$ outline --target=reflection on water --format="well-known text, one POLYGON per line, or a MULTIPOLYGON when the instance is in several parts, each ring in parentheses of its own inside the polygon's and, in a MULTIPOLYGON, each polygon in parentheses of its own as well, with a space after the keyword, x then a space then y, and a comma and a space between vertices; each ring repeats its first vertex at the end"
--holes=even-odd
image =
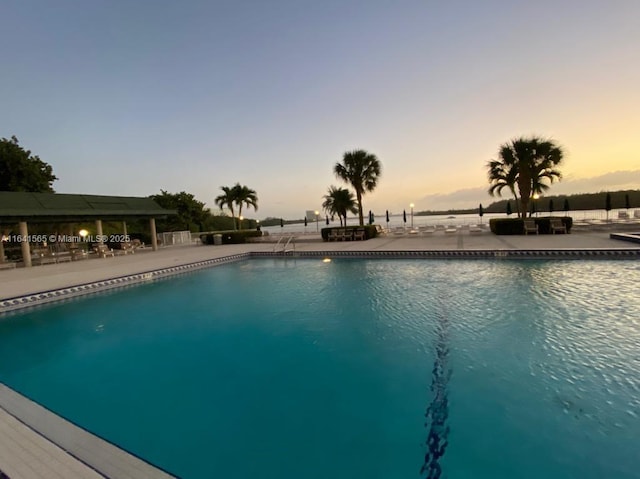
POLYGON ((448 383, 451 376, 451 370, 448 365, 449 345, 449 321, 444 309, 440 306, 436 323, 435 356, 432 372, 431 392, 433 396, 432 400, 425 413, 426 420, 425 425, 428 431, 426 443, 427 449, 420 473, 427 479, 437 479, 441 477, 442 471, 440 460, 444 455, 448 442, 449 429, 447 422, 449 412, 448 383))

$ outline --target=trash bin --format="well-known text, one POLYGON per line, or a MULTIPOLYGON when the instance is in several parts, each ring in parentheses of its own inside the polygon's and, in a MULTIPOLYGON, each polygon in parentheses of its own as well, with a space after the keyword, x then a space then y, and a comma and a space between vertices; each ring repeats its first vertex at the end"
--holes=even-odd
POLYGON ((213 235, 214 245, 222 245, 222 235, 220 234, 215 234, 213 235))

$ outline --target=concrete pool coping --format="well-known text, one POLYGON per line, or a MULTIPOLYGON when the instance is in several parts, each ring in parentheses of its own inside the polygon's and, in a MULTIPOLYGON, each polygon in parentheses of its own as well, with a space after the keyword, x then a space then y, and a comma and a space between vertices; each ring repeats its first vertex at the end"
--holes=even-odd
MULTIPOLYGON (((156 252, 146 251, 131 255, 0 271, 0 302, 18 301, 18 304, 5 304, 0 310, 5 312, 59 300, 55 292, 77 288, 81 290, 67 293, 71 297, 121 287, 231 261, 252 257, 282 256, 273 243, 256 243, 244 245, 167 247, 156 252), (28 299, 42 294, 43 298, 28 299), (87 289, 87 285, 98 285, 87 289)), ((567 235, 549 235, 514 237, 499 237, 491 234, 434 236, 430 237, 389 235, 362 242, 321 242, 319 238, 304 237, 287 256, 295 254, 301 257, 354 257, 484 259, 524 258, 567 259, 635 259, 640 258, 640 244, 626 243, 610 238, 608 233, 592 232, 567 235)), ((30 408, 29 401, 0 384, 0 451, 20 451, 20 454, 0 454, 0 468, 10 479, 29 478, 172 477, 157 468, 150 474, 136 472, 136 465, 130 475, 111 475, 132 458, 147 464, 124 451, 111 454, 106 452, 112 445, 106 442, 95 450, 81 451, 66 443, 64 438, 76 425, 60 423, 63 419, 49 412, 54 418, 42 421, 37 414, 23 413, 30 408), (57 428, 45 428, 48 421, 59 423, 57 428), (113 465, 105 464, 104 457, 113 458, 113 465), (19 406, 4 407, 9 402, 19 406)))

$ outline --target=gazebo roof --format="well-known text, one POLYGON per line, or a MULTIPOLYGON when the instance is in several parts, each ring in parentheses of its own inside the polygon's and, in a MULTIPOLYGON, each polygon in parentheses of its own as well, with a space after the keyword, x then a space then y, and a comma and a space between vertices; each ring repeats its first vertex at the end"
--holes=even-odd
POLYGON ((136 218, 159 218, 175 214, 175 210, 168 210, 161 207, 150 198, 146 197, 130 197, 72 194, 13 192, 0 192, 0 223, 15 223, 19 221, 40 222, 101 220, 122 220, 136 218))

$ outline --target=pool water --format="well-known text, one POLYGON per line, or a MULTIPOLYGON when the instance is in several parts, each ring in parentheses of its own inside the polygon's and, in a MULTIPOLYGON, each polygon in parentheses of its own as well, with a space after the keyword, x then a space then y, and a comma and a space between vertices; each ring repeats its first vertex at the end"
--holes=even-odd
POLYGON ((640 353, 640 269, 634 261, 332 260, 261 259, 228 264, 171 279, 0 318, 0 380, 66 418, 185 479, 194 478, 470 478, 640 478, 640 353))

